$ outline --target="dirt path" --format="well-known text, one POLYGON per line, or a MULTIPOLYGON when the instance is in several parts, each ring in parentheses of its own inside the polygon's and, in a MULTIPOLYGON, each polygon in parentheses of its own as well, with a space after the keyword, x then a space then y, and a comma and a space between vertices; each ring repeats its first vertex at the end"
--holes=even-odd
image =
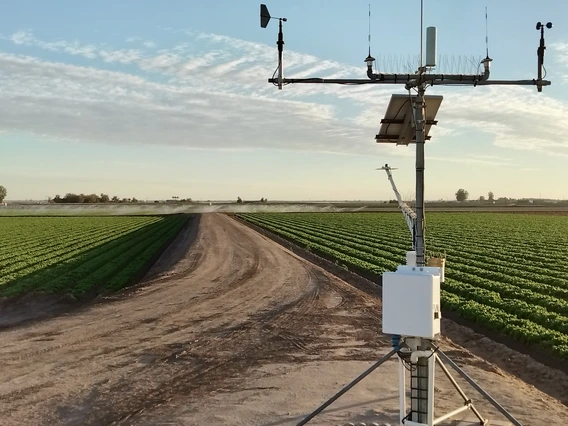
MULTIPOLYGON (((0 333, 0 425, 64 424, 69 425, 138 424, 291 425, 366 368, 371 362, 389 350, 388 342, 380 333, 380 301, 307 262, 245 226, 221 214, 203 214, 195 236, 188 230, 157 265, 149 282, 86 309, 30 325, 5 330, 0 333)), ((568 407, 449 343, 443 346, 458 363, 467 365, 468 372, 527 424, 565 425, 568 418, 568 407)), ((367 419, 393 423, 396 418, 396 362, 390 361, 313 424, 328 424, 367 419)), ((456 401, 446 382, 439 382, 439 409, 456 408, 456 401)))

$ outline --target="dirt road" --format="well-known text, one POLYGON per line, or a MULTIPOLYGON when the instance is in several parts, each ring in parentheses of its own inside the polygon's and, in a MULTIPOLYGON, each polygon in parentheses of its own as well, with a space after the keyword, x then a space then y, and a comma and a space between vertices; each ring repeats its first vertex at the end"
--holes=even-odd
MULTIPOLYGON (((388 342, 380 333, 380 301, 307 262, 245 226, 222 214, 203 214, 194 235, 189 228, 156 265, 151 281, 84 309, 44 321, 0 332, 0 425, 64 424, 69 425, 141 424, 282 425, 296 423, 300 415, 312 409, 389 350, 388 342)), ((471 364, 468 372, 490 388, 496 397, 528 424, 542 424, 544 412, 549 426, 566 424, 568 409, 557 401, 480 360, 448 342, 444 346, 459 362, 471 364)), ((354 410, 382 422, 396 419, 396 365, 394 360, 358 390, 345 397, 350 409, 331 411, 313 424, 353 420, 354 410), (376 400, 379 394, 391 396, 376 400)), ((449 385, 440 382, 439 406, 456 408, 449 385)))

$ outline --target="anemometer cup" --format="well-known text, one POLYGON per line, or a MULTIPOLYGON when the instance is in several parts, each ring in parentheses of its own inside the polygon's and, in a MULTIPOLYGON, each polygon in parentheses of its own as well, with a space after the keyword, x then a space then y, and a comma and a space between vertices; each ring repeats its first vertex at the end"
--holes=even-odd
POLYGON ((536 27, 537 30, 541 30, 542 27, 542 30, 545 26, 547 29, 551 29, 553 26, 554 25, 550 22, 549 22, 546 24, 542 24, 541 22, 537 22, 536 27))

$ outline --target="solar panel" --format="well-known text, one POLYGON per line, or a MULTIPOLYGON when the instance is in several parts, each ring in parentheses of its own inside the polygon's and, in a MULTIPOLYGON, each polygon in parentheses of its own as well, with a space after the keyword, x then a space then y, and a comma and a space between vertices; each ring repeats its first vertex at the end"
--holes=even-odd
MULTIPOLYGON (((381 126, 378 133, 375 138, 377 143, 395 143, 398 145, 407 145, 411 143, 416 143, 416 134, 413 119, 413 110, 412 105, 415 100, 416 96, 412 96, 399 94, 392 94, 385 116, 381 121, 381 126)), ((439 95, 432 95, 430 96, 424 96, 425 107, 424 112, 425 124, 424 128, 425 132, 425 141, 431 138, 428 134, 432 126, 437 124, 435 117, 440 107, 443 97, 439 95)))

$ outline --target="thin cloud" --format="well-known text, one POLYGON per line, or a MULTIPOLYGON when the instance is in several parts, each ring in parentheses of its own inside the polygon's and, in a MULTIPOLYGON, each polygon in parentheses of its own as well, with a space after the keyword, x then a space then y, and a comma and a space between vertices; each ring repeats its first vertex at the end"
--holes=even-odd
POLYGON ((28 57, 0 54, 0 69, 9 70, 9 77, 0 81, 3 98, 0 108, 0 129, 23 131, 70 140, 111 144, 140 143, 207 149, 247 149, 268 148, 299 151, 374 152, 374 148, 361 131, 343 125, 335 117, 331 108, 316 103, 256 98, 240 95, 155 83, 127 74, 43 61, 28 57))
MULTIPOLYGON (((146 143, 182 146, 203 149, 245 149, 268 148, 351 153, 397 153, 391 147, 377 146, 373 141, 391 94, 400 91, 393 86, 290 85, 280 92, 266 82, 275 67, 275 47, 221 35, 178 30, 187 40, 175 46, 150 53, 140 49, 119 49, 73 41, 46 42, 35 37, 30 30, 12 33, 9 38, 16 46, 31 46, 88 58, 101 69, 108 63, 120 63, 160 77, 161 84, 129 74, 43 61, 36 58, 4 54, 0 54, 0 68, 5 74, 0 84, 5 100, 1 106, 0 127, 11 130, 16 129, 71 139, 110 143, 146 143)), ((562 122, 568 111, 568 104, 537 93, 534 88, 502 87, 453 88, 437 87, 430 90, 445 97, 437 118, 441 124, 431 131, 437 142, 457 137, 472 130, 489 134, 496 146, 513 150, 529 150, 541 153, 568 156, 568 146, 557 137, 563 133, 562 122)), ((352 66, 293 51, 285 51, 285 75, 289 77, 365 77, 365 67, 352 66)), ((472 157, 468 161, 489 165, 503 165, 498 159, 472 157)), ((132 36, 126 42, 143 44, 153 42, 132 36)), ((554 48, 568 53, 568 45, 558 45, 554 48)))

